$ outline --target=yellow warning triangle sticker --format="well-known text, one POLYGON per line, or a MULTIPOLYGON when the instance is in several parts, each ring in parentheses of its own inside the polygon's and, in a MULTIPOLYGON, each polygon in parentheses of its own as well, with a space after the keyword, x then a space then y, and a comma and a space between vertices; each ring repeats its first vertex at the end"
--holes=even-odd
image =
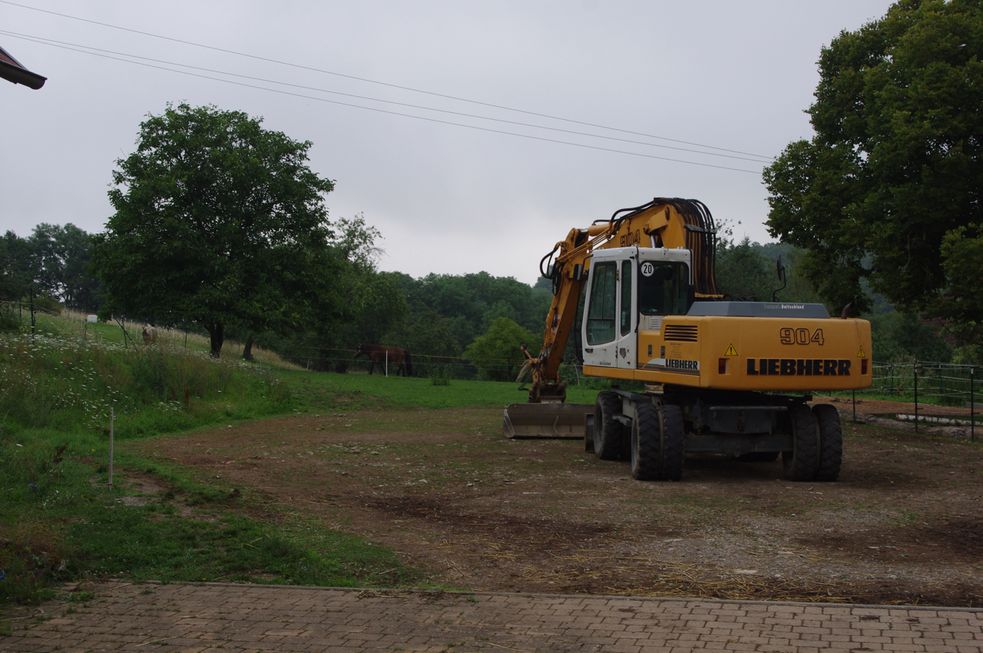
POLYGON ((858 358, 861 359, 866 359, 867 357, 863 347, 861 347, 858 353, 858 358))
POLYGON ((726 351, 725 350, 724 356, 730 357, 734 357, 738 355, 737 351, 733 344, 730 344, 726 351))

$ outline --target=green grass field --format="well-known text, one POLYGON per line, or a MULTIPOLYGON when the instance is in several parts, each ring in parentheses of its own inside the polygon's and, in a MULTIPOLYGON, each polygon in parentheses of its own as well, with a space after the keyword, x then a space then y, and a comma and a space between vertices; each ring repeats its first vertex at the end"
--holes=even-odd
MULTIPOLYGON (((81 315, 42 316, 38 335, 0 333, 0 602, 36 602, 49 596, 56 582, 91 577, 174 580, 225 580, 343 586, 394 586, 423 583, 419 574, 402 566, 393 554, 356 537, 326 530, 292 515, 269 515, 248 496, 230 496, 228 490, 191 480, 180 468, 168 468, 128 453, 125 442, 237 421, 284 414, 334 412, 389 406, 435 408, 503 405, 527 400, 515 383, 451 380, 448 385, 436 385, 429 379, 360 374, 320 374, 292 368, 270 355, 248 365, 231 354, 217 361, 208 357, 205 339, 165 332, 155 347, 131 341, 140 329, 130 324, 128 339, 118 325, 85 323, 81 315), (152 477, 169 489, 161 497, 145 501, 127 480, 152 477), (107 469, 110 414, 117 443, 115 488, 108 487, 107 469)), ((568 400, 593 403, 596 390, 574 388, 568 400)))
MULTIPOLYGON (((326 406, 346 405, 359 408, 370 408, 381 401, 388 405, 405 407, 444 408, 471 406, 500 406, 527 401, 527 393, 513 382, 451 380, 448 385, 435 385, 427 378, 370 375, 362 373, 338 374, 312 374, 308 372, 283 370, 276 375, 288 386, 298 408, 307 411, 315 411, 326 406)), ((571 387, 568 391, 568 401, 593 403, 598 392, 587 388, 571 387)))

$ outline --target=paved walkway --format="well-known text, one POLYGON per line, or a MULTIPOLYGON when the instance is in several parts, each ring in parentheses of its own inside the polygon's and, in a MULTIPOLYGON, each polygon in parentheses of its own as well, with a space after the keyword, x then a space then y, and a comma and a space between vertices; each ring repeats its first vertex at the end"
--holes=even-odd
POLYGON ((148 584, 108 583, 92 586, 92 600, 49 603, 40 609, 22 610, 4 619, 12 626, 0 630, 0 651, 312 651, 493 651, 728 652, 738 651, 811 653, 819 651, 969 653, 983 652, 983 610, 671 599, 483 593, 468 594, 350 590, 217 584, 148 584))

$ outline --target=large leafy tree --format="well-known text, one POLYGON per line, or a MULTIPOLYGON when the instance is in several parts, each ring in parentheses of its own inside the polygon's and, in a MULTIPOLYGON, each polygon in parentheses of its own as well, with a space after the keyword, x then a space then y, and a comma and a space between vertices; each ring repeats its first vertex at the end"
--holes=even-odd
POLYGON ((183 105, 169 106, 161 115, 150 115, 140 126, 136 151, 118 162, 109 196, 115 211, 97 244, 94 263, 108 293, 108 310, 162 323, 198 324, 210 333, 212 355, 220 354, 227 325, 246 333, 260 333, 302 321, 309 313, 309 298, 327 294, 343 258, 331 244, 333 236, 322 196, 333 189, 333 182, 319 176, 307 166, 310 143, 294 141, 283 133, 264 129, 260 121, 241 112, 183 105))
POLYGON ((983 243, 983 163, 981 157, 983 114, 983 5, 977 0, 902 0, 891 7, 885 16, 853 32, 843 32, 821 53, 819 64, 821 78, 809 113, 815 134, 811 140, 791 143, 764 174, 771 209, 768 223, 771 234, 809 250, 803 267, 819 291, 832 303, 867 308, 862 279, 900 307, 950 319, 965 337, 980 336, 979 325, 983 320, 976 285, 964 281, 983 278, 983 257, 973 255, 983 243))
POLYGON ((719 238, 716 256, 716 275, 718 289, 728 297, 736 299, 766 301, 771 299, 772 293, 776 286, 774 268, 760 251, 760 247, 745 237, 741 242, 736 244, 726 238, 719 238))
POLYGON ((52 297, 59 298, 67 307, 83 310, 93 310, 97 307, 98 283, 90 271, 93 237, 81 229, 70 223, 62 226, 43 223, 36 226, 28 240, 36 268, 36 281, 40 291, 52 297))
POLYGON ((7 231, 0 240, 0 301, 19 301, 28 295, 34 285, 36 276, 36 261, 32 250, 28 241, 19 237, 12 231, 7 231))

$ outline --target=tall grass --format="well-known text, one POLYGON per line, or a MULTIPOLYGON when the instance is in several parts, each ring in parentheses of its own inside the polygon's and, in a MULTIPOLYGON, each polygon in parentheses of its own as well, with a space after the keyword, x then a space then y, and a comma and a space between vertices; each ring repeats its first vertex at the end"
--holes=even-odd
POLYGON ((251 417, 283 411, 289 408, 291 398, 286 386, 267 370, 235 362, 213 360, 203 353, 171 348, 165 345, 130 347, 104 341, 86 341, 49 333, 37 334, 0 334, 0 432, 17 428, 49 428, 69 431, 79 428, 100 429, 108 424, 111 410, 118 416, 121 436, 142 435, 179 429, 230 417, 251 417), (224 401, 230 397, 250 396, 250 402, 224 401))
MULTIPOLYGON (((126 345, 138 348, 142 346, 142 332, 143 324, 129 321, 118 322, 101 322, 89 323, 85 314, 70 310, 62 310, 58 316, 39 315, 39 323, 43 328, 63 336, 87 341, 126 345)), ((158 344, 167 350, 206 353, 210 351, 210 343, 207 336, 197 333, 176 329, 156 327, 158 344)), ((258 347, 253 347, 253 354, 256 362, 274 367, 286 369, 303 369, 283 359, 274 352, 258 347)), ((234 340, 227 340, 224 344, 221 355, 222 360, 234 362, 242 358, 243 344, 234 340)))

